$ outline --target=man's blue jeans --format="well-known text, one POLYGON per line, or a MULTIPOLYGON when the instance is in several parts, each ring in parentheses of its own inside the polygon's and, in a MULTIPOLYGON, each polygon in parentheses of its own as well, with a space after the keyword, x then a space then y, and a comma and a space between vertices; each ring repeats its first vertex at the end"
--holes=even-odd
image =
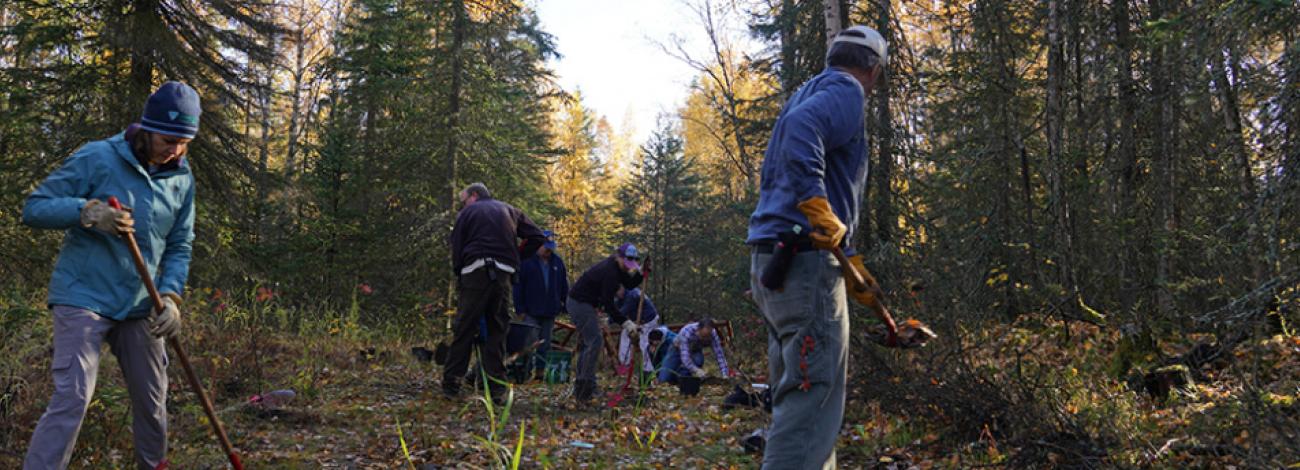
MULTIPOLYGON (((691 376, 691 369, 687 365, 682 363, 680 350, 672 345, 668 345, 671 349, 668 351, 658 372, 658 380, 661 382, 672 383, 676 383, 679 376, 691 376)), ((702 352, 696 352, 691 354, 691 359, 697 368, 703 366, 704 360, 702 352)))
POLYGON ((768 327, 769 380, 772 386, 773 398, 772 422, 764 453, 763 469, 815 469, 836 467, 835 446, 841 429, 845 404, 848 360, 849 324, 846 291, 839 264, 831 253, 824 251, 811 251, 797 254, 792 261, 783 290, 777 291, 766 289, 758 279, 773 255, 754 253, 751 260, 751 285, 753 294, 768 327))

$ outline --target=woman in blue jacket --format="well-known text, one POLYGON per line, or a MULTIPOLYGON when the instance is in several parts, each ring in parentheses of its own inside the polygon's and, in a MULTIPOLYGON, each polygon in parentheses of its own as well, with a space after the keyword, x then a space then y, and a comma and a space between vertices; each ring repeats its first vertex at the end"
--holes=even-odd
POLYGON ((49 287, 48 302, 53 314, 53 396, 37 425, 23 465, 25 469, 62 469, 68 466, 85 412, 93 396, 103 344, 107 341, 121 368, 130 394, 135 458, 139 469, 153 469, 165 462, 167 419, 167 361, 163 338, 178 334, 181 324, 179 305, 189 271, 194 221, 194 183, 186 157, 187 147, 196 134, 201 113, 199 95, 184 83, 167 82, 148 98, 141 121, 120 134, 82 146, 28 196, 23 212, 23 223, 35 228, 62 230, 66 233, 49 287), (164 310, 155 311, 135 268, 126 242, 120 235, 134 231, 142 254, 164 301, 164 310), (127 208, 119 211, 106 203, 111 196, 119 199, 127 208))

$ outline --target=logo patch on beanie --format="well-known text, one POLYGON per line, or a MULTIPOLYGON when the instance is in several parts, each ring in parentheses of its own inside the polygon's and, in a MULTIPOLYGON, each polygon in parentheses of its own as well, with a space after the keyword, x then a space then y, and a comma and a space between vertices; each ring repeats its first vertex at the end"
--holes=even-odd
POLYGON ((169 118, 175 122, 177 115, 180 114, 176 111, 168 111, 169 118))

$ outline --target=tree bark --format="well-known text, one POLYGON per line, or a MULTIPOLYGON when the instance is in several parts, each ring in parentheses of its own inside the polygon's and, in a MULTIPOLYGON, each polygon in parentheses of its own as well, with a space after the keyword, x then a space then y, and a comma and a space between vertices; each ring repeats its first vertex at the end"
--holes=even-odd
POLYGON ((294 48, 294 61, 293 68, 290 72, 292 79, 292 87, 290 95, 291 107, 289 118, 289 126, 286 146, 285 169, 286 176, 292 179, 296 170, 298 146, 302 125, 302 91, 307 71, 306 59, 307 37, 304 31, 310 27, 307 12, 306 0, 299 0, 296 9, 296 15, 295 28, 293 32, 294 48))
POLYGON ((1226 62, 1231 62, 1233 52, 1229 47, 1226 51, 1228 57, 1223 57, 1225 50, 1215 50, 1209 62, 1213 80, 1214 92, 1219 101, 1221 118, 1223 119, 1225 135, 1223 142, 1223 151, 1228 154, 1240 186, 1240 208, 1247 209, 1255 202, 1255 186, 1251 172, 1249 158, 1243 138, 1240 112, 1235 83, 1228 78, 1226 62))
MULTIPOLYGON (((452 3, 453 13, 452 36, 450 64, 451 72, 450 83, 447 101, 447 115, 444 128, 448 134, 445 154, 449 195, 447 208, 447 212, 453 220, 459 198, 459 185, 458 162, 461 101, 463 82, 463 51, 467 34, 468 22, 465 0, 454 0, 452 3)), ((456 276, 454 272, 448 281, 446 305, 450 307, 454 298, 456 276)), ((454 265, 455 260, 450 260, 450 264, 454 265)))
MULTIPOLYGON (((894 193, 891 185, 894 161, 894 151, 893 126, 891 105, 892 83, 890 79, 889 67, 885 66, 874 88, 877 99, 877 130, 878 155, 877 164, 870 170, 876 182, 875 214, 876 218, 877 240, 882 246, 892 243, 897 225, 897 217, 893 207, 894 193)), ((877 23, 877 29, 886 40, 891 42, 895 40, 892 34, 892 3, 888 0, 882 0, 877 23)))
POLYGON ((783 102, 787 100, 797 88, 798 84, 795 82, 797 63, 797 46, 796 33, 798 21, 795 0, 781 0, 781 10, 779 20, 781 24, 781 60, 780 77, 782 90, 783 102))
MULTIPOLYGON (((1133 48, 1129 0, 1114 0, 1111 5, 1111 13, 1116 33, 1117 93, 1120 116, 1118 135, 1118 202, 1113 216, 1120 229, 1119 278, 1122 288, 1129 289, 1137 284, 1138 252, 1138 230, 1134 230, 1137 210, 1136 198, 1138 187, 1138 164, 1137 143, 1135 134, 1137 97, 1132 61, 1133 48)), ((1131 293, 1120 294, 1122 312, 1130 312, 1137 297, 1131 293)))
POLYGON ((132 0, 131 5, 131 27, 128 32, 130 48, 130 76, 126 103, 122 112, 125 118, 122 122, 133 122, 137 120, 144 105, 153 88, 153 71, 156 66, 153 48, 150 43, 161 37, 154 35, 161 29, 159 24, 161 20, 157 17, 158 0, 132 0))
POLYGON ((1056 241, 1056 262, 1058 266, 1058 280, 1071 296, 1077 292, 1072 263, 1073 239, 1070 229, 1070 201, 1067 189, 1069 165, 1063 152, 1063 131, 1065 120, 1065 110, 1063 106, 1063 82, 1065 71, 1065 58, 1061 28, 1062 22, 1061 13, 1063 0, 1048 0, 1048 23, 1047 27, 1048 53, 1046 104, 1048 159, 1050 166, 1049 182, 1052 197, 1051 206, 1055 221, 1054 233, 1056 241))
POLYGON ((825 26, 825 38, 828 51, 831 42, 836 34, 843 28, 841 20, 842 16, 842 10, 840 0, 823 0, 823 11, 825 26))
POLYGON ((1282 246, 1285 240, 1298 231, 1295 226, 1296 219, 1294 207, 1300 198, 1296 189, 1300 184, 1300 38, 1294 36, 1294 32, 1284 33, 1286 48, 1282 61, 1283 69, 1282 83, 1284 87, 1281 100, 1285 107, 1282 111, 1282 121, 1286 130, 1283 136, 1283 153, 1279 167, 1280 174, 1270 180, 1277 180, 1278 189, 1275 194, 1277 199, 1272 205, 1274 209, 1269 238, 1269 272, 1274 276, 1280 276, 1285 265, 1295 265, 1295 260, 1282 259, 1289 253, 1294 253, 1295 249, 1282 246), (1283 227, 1287 215, 1292 225, 1283 227))
POLYGON ((463 82, 463 49, 466 36, 467 20, 464 0, 456 0, 452 2, 453 12, 452 37, 450 64, 451 68, 450 85, 447 100, 447 114, 445 124, 445 128, 448 133, 448 138, 445 151, 449 192, 448 207, 449 211, 454 211, 459 199, 458 171, 459 133, 461 105, 461 98, 463 82))
MULTIPOLYGON (((1173 250, 1177 222, 1173 199, 1176 182, 1173 160, 1178 134, 1177 110, 1174 103, 1182 98, 1176 89, 1174 76, 1176 72, 1175 49, 1168 39, 1163 39, 1154 46, 1151 63, 1153 100, 1157 103, 1155 128, 1156 136, 1157 181, 1155 202, 1158 216, 1157 242, 1155 248, 1156 266, 1155 285, 1156 303, 1162 318, 1170 319, 1174 309, 1173 298, 1169 288, 1173 269, 1170 254, 1173 250)), ((1153 20, 1160 20, 1169 9, 1176 6, 1172 0, 1156 0, 1151 3, 1151 15, 1153 20)))

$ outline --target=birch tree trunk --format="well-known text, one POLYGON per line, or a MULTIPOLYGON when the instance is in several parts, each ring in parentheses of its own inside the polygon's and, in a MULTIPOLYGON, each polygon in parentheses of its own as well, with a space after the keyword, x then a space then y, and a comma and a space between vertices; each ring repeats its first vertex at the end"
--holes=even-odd
POLYGON ((841 18, 842 17, 840 0, 823 0, 823 10, 826 34, 825 35, 827 51, 835 35, 843 28, 841 18))

